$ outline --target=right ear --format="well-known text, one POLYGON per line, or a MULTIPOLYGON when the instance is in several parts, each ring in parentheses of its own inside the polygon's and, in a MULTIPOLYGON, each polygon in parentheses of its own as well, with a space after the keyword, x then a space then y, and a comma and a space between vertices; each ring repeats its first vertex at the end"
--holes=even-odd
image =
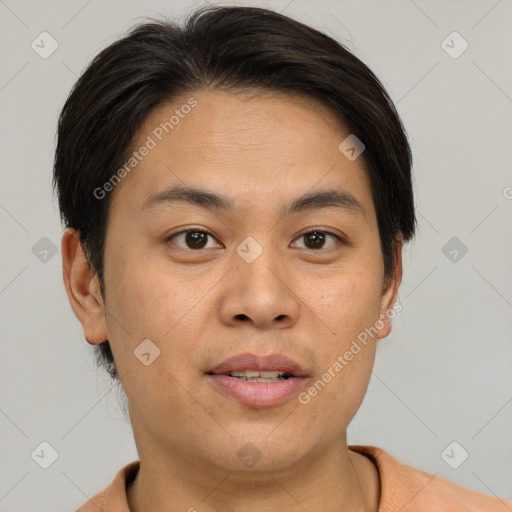
POLYGON ((89 265, 82 250, 78 234, 73 228, 67 228, 62 235, 61 247, 63 266, 63 279, 70 304, 76 316, 82 325, 85 339, 91 344, 100 344, 108 339, 105 318, 103 299, 100 292, 98 279, 89 265))

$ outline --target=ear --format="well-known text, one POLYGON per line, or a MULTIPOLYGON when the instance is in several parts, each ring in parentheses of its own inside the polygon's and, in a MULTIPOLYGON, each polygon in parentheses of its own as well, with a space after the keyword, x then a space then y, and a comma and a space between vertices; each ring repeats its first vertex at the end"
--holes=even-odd
POLYGON ((93 272, 84 255, 78 234, 74 229, 68 228, 63 233, 61 244, 61 250, 63 262, 63 278, 69 301, 74 313, 81 323, 86 341, 91 344, 99 344, 107 340, 107 334, 103 300, 101 296, 97 275, 93 277, 93 272))
POLYGON ((397 235, 395 243, 395 263, 393 276, 387 279, 387 282, 383 283, 383 288, 378 325, 383 327, 378 329, 377 338, 380 339, 387 337, 391 331, 391 320, 399 310, 395 305, 398 295, 398 293, 402 278, 402 258, 403 238, 401 233, 397 235))

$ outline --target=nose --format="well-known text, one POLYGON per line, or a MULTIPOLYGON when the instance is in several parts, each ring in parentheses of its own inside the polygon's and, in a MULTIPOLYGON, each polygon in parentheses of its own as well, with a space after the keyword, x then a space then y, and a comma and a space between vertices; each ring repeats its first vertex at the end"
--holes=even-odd
POLYGON ((292 269, 285 270, 283 261, 278 261, 277 255, 270 256, 270 250, 265 250, 255 261, 248 263, 235 254, 233 267, 224 280, 225 287, 221 298, 220 311, 221 320, 227 325, 236 326, 245 322, 259 329, 289 328, 297 322, 301 310, 299 298, 293 288, 292 269))

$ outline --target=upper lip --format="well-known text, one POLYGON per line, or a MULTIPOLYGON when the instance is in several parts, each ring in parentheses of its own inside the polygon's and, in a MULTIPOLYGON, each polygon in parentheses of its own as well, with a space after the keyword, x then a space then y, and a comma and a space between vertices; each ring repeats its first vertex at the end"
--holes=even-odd
POLYGON ((228 374, 234 371, 254 370, 269 371, 280 371, 298 377, 307 377, 306 370, 297 363, 284 355, 278 354, 272 354, 259 356, 255 354, 248 353, 244 353, 230 357, 214 367, 207 373, 220 375, 221 374, 228 374))

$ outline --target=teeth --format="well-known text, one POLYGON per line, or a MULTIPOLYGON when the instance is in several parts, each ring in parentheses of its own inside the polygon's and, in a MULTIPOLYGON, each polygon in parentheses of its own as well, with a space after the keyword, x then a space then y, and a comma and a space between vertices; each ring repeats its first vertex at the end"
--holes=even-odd
POLYGON ((285 375, 285 372, 275 371, 268 371, 248 370, 243 371, 234 371, 229 374, 234 377, 257 378, 259 377, 265 379, 270 379, 274 378, 277 379, 277 377, 281 375, 285 375))
POLYGON ((285 373, 286 372, 272 371, 260 371, 259 373, 260 377, 265 378, 276 378, 280 375, 284 375, 285 373))
POLYGON ((266 383, 273 382, 279 382, 283 380, 285 380, 281 377, 275 378, 271 378, 251 377, 235 377, 235 378, 249 382, 268 382, 266 383))
POLYGON ((233 376, 244 377, 258 377, 260 376, 260 372, 258 371, 251 370, 248 370, 244 371, 239 371, 231 372, 232 377, 233 376))

